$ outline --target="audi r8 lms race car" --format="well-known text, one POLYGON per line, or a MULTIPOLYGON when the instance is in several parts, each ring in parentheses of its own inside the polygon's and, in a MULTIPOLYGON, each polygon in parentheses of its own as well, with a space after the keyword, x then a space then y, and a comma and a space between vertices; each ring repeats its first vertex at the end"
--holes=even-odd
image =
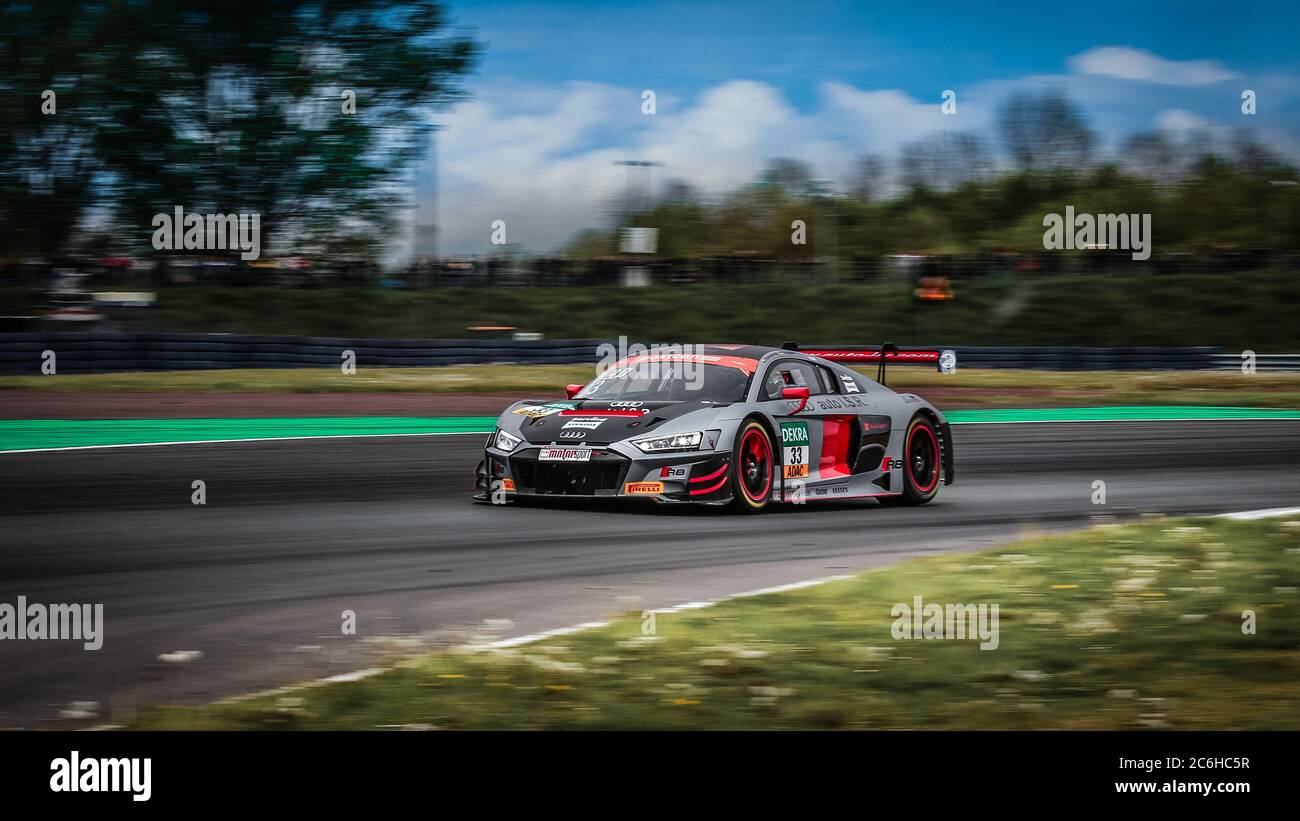
POLYGON ((566 401, 522 400, 500 414, 476 472, 475 499, 500 503, 521 497, 648 497, 660 502, 729 505, 742 512, 758 512, 771 502, 797 503, 874 497, 884 504, 924 505, 954 479, 954 453, 949 424, 939 410, 917 395, 895 392, 884 385, 886 363, 933 365, 945 373, 956 368, 952 351, 901 349, 893 345, 802 350, 790 342, 781 348, 740 345, 679 346, 629 355, 613 363, 587 385, 568 385, 566 401), (877 380, 864 377, 841 362, 878 363, 877 380))

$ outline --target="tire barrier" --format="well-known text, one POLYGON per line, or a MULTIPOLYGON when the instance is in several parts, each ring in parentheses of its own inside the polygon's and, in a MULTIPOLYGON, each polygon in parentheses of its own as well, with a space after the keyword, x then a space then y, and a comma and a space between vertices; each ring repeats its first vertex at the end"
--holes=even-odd
MULTIPOLYGON (((355 351, 357 367, 413 367, 470 364, 578 364, 598 361, 597 346, 617 341, 596 339, 521 341, 505 339, 476 339, 412 340, 162 333, 0 333, 0 374, 40 374, 43 351, 55 351, 58 374, 250 368, 339 368, 344 350, 355 351)), ((1213 347, 1171 348, 1147 347, 1111 348, 1073 347, 966 347, 937 345, 928 347, 956 350, 958 367, 1073 371, 1088 370, 1218 370, 1241 367, 1240 355, 1213 347)), ((1259 370, 1300 370, 1300 355, 1258 355, 1259 370)))

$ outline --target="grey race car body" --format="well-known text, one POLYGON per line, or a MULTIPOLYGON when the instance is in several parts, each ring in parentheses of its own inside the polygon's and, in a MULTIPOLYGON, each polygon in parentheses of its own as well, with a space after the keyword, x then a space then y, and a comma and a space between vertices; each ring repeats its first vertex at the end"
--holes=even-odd
POLYGON ((944 414, 919 396, 896 392, 838 362, 943 362, 942 371, 951 368, 951 352, 898 350, 894 347, 801 351, 790 344, 783 348, 730 345, 695 346, 692 353, 630 356, 613 364, 587 386, 571 386, 569 401, 522 400, 501 413, 476 474, 476 499, 501 501, 518 496, 649 497, 661 502, 731 503, 757 510, 769 502, 796 502, 874 497, 925 503, 954 478, 952 437, 944 414), (667 369, 696 368, 696 388, 678 372, 670 375, 667 369), (664 378, 635 371, 654 366, 664 368, 664 378))

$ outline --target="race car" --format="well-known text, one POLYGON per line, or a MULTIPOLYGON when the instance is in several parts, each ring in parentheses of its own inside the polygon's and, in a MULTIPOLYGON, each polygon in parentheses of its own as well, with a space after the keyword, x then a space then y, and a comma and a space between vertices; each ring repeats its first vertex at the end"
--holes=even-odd
POLYGON ((885 386, 885 364, 925 364, 947 373, 956 369, 953 351, 903 348, 890 344, 874 347, 801 347, 788 342, 780 348, 745 345, 707 345, 649 349, 619 358, 586 385, 568 385, 564 401, 522 400, 500 414, 475 473, 475 499, 500 503, 524 497, 641 497, 661 502, 726 505, 745 513, 758 513, 769 504, 871 498, 887 504, 928 504, 954 477, 954 449, 949 424, 940 410, 916 395, 896 392, 885 386), (842 363, 878 364, 875 381, 842 363))

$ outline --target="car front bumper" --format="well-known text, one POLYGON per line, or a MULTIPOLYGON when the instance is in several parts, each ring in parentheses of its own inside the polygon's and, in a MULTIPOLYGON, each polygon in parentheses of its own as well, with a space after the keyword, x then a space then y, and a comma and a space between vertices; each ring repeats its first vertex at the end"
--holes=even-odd
POLYGON ((487 489, 497 486, 508 496, 585 498, 589 499, 627 497, 650 498, 663 502, 719 503, 731 500, 730 453, 694 452, 632 457, 611 447, 595 447, 588 461, 543 461, 539 459, 541 446, 523 446, 509 453, 487 447, 479 473, 475 498, 485 498, 487 489))

